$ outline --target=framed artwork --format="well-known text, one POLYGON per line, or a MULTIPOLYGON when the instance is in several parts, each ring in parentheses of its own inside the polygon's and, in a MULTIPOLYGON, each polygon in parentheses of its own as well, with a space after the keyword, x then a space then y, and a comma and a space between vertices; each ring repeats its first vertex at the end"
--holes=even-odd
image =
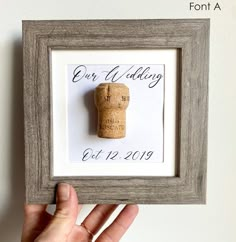
MULTIPOLYGON (((23 21, 24 84, 25 128, 25 167, 26 203, 55 203, 55 189, 58 182, 67 182, 75 187, 81 203, 110 203, 114 204, 125 203, 166 204, 201 204, 206 202, 207 129, 209 53, 209 19, 175 19, 171 20, 91 20, 23 21), (100 84, 111 93, 112 87, 125 86, 129 92, 129 96, 118 93, 119 107, 114 112, 110 109, 103 123, 101 123, 101 113, 94 95, 100 84), (100 137, 97 131, 113 133, 122 132, 122 137, 100 137), (114 115, 121 111, 125 121, 121 123, 114 115), (127 110, 121 110, 121 105, 125 101, 127 110)), ((111 95, 106 93, 102 102, 110 103, 111 95)))

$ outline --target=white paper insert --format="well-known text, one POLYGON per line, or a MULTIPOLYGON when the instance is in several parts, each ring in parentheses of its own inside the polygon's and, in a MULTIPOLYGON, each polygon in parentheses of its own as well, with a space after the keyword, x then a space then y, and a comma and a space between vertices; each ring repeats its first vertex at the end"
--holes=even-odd
POLYGON ((126 162, 141 162, 145 163, 152 162, 163 162, 163 130, 164 84, 164 65, 142 64, 90 64, 80 63, 67 66, 67 73, 68 93, 67 97, 68 111, 68 153, 70 162, 126 162), (96 135, 97 117, 97 111, 94 102, 94 90, 101 82, 110 83, 124 83, 129 88, 130 94, 130 102, 127 111, 127 122, 126 126, 127 130, 126 137, 121 139, 108 139, 100 138, 96 135))
MULTIPOLYGON (((167 50, 53 50, 51 57, 52 69, 51 67, 52 109, 52 139, 53 153, 52 176, 175 176, 176 104, 177 66, 177 49, 167 50), (73 88, 74 94, 69 97, 69 68, 73 68, 77 65, 84 64, 94 66, 105 66, 110 67, 118 64, 124 67, 132 65, 140 65, 140 63, 158 68, 158 72, 162 73, 165 66, 164 85, 164 97, 159 101, 150 102, 152 98, 157 98, 158 87, 161 93, 161 82, 152 89, 148 88, 149 81, 143 82, 135 81, 137 85, 132 85, 130 79, 128 85, 130 89, 131 100, 130 105, 127 110, 127 135, 125 139, 115 141, 98 139, 95 134, 96 118, 96 110, 94 105, 91 106, 92 99, 92 90, 103 80, 89 81, 79 81, 80 88, 73 88), (135 152, 138 146, 141 152, 147 150, 156 149, 160 158, 147 160, 147 162, 136 160, 124 161, 124 154, 119 153, 122 159, 107 161, 105 156, 101 159, 93 161, 89 160, 85 162, 81 162, 80 148, 88 148, 87 143, 89 138, 94 146, 97 139, 96 151, 104 147, 107 149, 107 142, 111 148, 112 144, 119 148, 125 140, 133 139, 129 146, 124 147, 124 152, 131 151, 135 152), (159 139, 158 135, 154 134, 151 124, 153 119, 157 119, 158 127, 161 127, 159 118, 161 114, 157 114, 158 106, 161 107, 164 100, 164 108, 163 121, 164 125, 163 139, 159 139), (146 94, 143 100, 144 102, 136 107, 135 103, 139 102, 140 98, 135 90, 136 87, 139 93, 142 86, 146 94), (146 123, 144 113, 148 113, 149 116, 148 123, 146 123), (157 151, 161 145, 164 150, 161 158, 161 151, 157 151), (69 105, 69 102, 77 102, 78 105, 69 105), (74 116, 74 111, 78 113, 80 117, 74 116), (82 93, 75 98, 75 96, 76 92, 82 93), (74 110, 72 109, 80 109, 81 113, 74 110), (70 132, 76 132, 71 137, 70 132), (142 120, 136 123, 136 119, 142 120), (142 141, 143 147, 139 146, 142 141), (73 111, 73 115, 68 114, 73 111), (81 125, 81 129, 76 127, 81 125), (145 140, 141 138, 146 136, 145 140), (90 117, 94 115, 94 119, 90 117), (75 142, 71 142, 74 138, 75 142)), ((142 154, 135 153, 133 158, 140 157, 142 154)))

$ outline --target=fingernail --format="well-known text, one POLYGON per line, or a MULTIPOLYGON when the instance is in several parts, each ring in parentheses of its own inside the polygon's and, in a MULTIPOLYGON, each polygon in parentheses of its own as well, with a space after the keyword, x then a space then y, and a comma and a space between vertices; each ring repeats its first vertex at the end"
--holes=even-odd
POLYGON ((70 185, 65 183, 61 183, 58 185, 57 192, 57 200, 60 201, 67 201, 69 199, 70 191, 70 185))

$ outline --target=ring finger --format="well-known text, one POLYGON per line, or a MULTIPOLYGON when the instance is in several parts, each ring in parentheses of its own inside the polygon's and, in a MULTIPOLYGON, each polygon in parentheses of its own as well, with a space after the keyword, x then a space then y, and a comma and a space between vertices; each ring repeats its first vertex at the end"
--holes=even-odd
POLYGON ((88 231, 93 235, 95 235, 105 223, 117 207, 117 205, 96 205, 95 207, 90 213, 84 220, 81 225, 88 231))
POLYGON ((98 242, 107 241, 113 241, 115 242, 120 241, 121 238, 128 229, 130 225, 131 225, 138 213, 138 206, 136 205, 126 205, 125 207, 120 213, 117 217, 111 224, 111 225, 106 228, 100 235, 97 239, 96 241, 98 242))

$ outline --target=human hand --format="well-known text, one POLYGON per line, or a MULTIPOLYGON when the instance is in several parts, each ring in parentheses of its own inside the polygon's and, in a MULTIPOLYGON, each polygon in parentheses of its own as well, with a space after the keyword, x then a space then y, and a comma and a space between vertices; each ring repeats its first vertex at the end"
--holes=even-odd
MULTIPOLYGON (((73 187, 65 183, 58 184, 56 210, 53 216, 46 212, 47 205, 25 205, 25 219, 23 227, 21 242, 87 242, 92 241, 94 235, 98 233, 98 232, 110 216, 117 207, 117 205, 98 205, 90 212, 81 225, 76 225, 76 220, 81 207, 78 203, 77 195, 73 187)), ((125 207, 110 225, 103 231, 100 234, 96 240, 96 242, 118 242, 132 223, 138 212, 138 205, 126 205, 125 207)))

